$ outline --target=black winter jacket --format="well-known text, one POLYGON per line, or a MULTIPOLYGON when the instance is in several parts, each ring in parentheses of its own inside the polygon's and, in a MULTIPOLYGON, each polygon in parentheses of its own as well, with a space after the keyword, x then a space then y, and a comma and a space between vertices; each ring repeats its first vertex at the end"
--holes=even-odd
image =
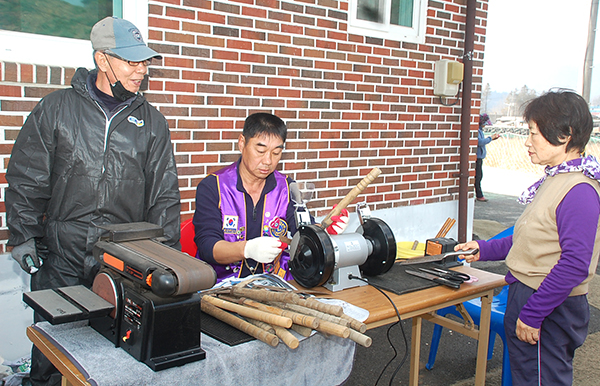
POLYGON ((6 191, 7 222, 10 232, 9 245, 18 245, 34 237, 48 248, 45 264, 32 278, 32 290, 66 285, 83 284, 89 286, 98 269, 98 263, 93 259, 92 251, 102 232, 97 225, 145 221, 164 227, 168 245, 179 247, 180 199, 176 166, 167 122, 164 116, 148 103, 142 95, 138 95, 131 104, 109 119, 87 90, 86 80, 89 74, 86 69, 79 68, 73 78, 71 88, 52 92, 38 103, 25 122, 13 148, 6 175, 9 186, 6 191))

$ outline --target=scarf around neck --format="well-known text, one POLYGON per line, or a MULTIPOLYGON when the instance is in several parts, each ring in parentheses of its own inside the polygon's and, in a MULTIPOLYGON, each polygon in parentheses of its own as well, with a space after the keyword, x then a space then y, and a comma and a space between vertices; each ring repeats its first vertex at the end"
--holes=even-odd
POLYGON ((522 193, 518 200, 519 203, 524 204, 530 203, 533 199, 539 188, 546 178, 555 176, 560 173, 581 172, 588 177, 595 180, 600 181, 600 164, 593 155, 589 155, 584 157, 566 161, 558 165, 552 167, 548 166, 545 169, 545 173, 543 177, 532 185, 522 193))

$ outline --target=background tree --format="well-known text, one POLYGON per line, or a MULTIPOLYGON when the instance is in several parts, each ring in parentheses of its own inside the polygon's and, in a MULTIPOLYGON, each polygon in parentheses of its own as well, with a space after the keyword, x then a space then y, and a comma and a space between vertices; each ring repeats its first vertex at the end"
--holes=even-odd
POLYGON ((529 89, 525 84, 520 90, 515 89, 509 93, 505 101, 507 111, 506 115, 513 116, 522 116, 526 103, 530 100, 538 96, 537 92, 533 89, 529 89))
POLYGON ((488 112, 488 103, 491 92, 491 88, 489 83, 487 83, 484 88, 482 92, 481 103, 481 112, 484 113, 488 112))

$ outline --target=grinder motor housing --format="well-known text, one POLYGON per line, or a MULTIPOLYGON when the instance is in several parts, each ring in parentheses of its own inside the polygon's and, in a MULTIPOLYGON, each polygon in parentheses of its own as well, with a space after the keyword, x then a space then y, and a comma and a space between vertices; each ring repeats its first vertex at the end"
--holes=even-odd
POLYGON ((351 277, 361 278, 361 272, 368 276, 374 276, 387 272, 394 264, 397 252, 397 247, 392 230, 385 222, 377 218, 371 218, 366 204, 357 204, 357 210, 361 224, 355 233, 343 233, 339 235, 329 235, 322 227, 315 225, 301 225, 292 241, 293 253, 289 262, 290 271, 295 281, 306 289, 322 285, 334 292, 347 288, 366 285, 366 282, 351 277))

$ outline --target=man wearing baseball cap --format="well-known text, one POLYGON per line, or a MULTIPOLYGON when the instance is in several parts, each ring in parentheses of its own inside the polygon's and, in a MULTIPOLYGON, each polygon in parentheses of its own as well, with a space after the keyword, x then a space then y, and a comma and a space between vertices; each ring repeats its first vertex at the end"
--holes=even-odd
POLYGON ((91 32, 91 40, 94 51, 94 60, 99 71, 99 75, 96 79, 96 85, 100 90, 122 102, 135 96, 139 89, 153 58, 162 59, 160 55, 145 44, 139 30, 128 21, 114 17, 108 17, 95 24, 91 32))
MULTIPOLYGON (((109 16, 92 27, 91 37, 96 69, 79 68, 73 77, 71 87, 50 93, 37 104, 25 122, 14 145, 6 176, 9 185, 5 196, 7 219, 10 235, 8 245, 13 247, 11 254, 20 267, 31 276, 31 291, 82 284, 89 288, 100 266, 91 253, 101 234, 100 225, 146 221, 164 227, 167 245, 179 248, 180 205, 177 172, 166 118, 147 102, 139 91, 152 59, 161 59, 160 55, 145 44, 138 29, 128 21, 109 16)), ((33 345, 30 379, 33 385, 60 385, 60 375, 38 349, 33 345)), ((36 313, 35 322, 42 320, 36 313)))

